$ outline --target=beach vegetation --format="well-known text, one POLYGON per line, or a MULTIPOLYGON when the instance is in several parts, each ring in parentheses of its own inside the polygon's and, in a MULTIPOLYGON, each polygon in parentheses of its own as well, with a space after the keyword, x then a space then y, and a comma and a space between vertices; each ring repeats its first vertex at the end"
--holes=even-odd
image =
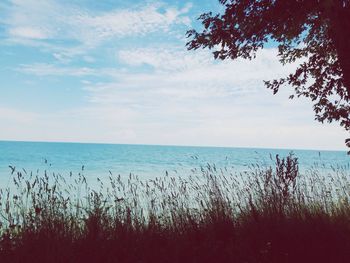
POLYGON ((349 167, 333 167, 328 171, 320 164, 302 173, 298 170, 298 160, 293 154, 284 158, 276 156, 274 166, 251 165, 249 171, 238 173, 209 164, 193 174, 174 177, 167 174, 160 178, 145 181, 132 174, 127 177, 110 175, 108 180, 99 180, 92 188, 83 173, 65 177, 58 174, 45 172, 42 176, 28 172, 13 170, 11 186, 1 190, 0 209, 0 262, 7 262, 267 262, 350 262, 350 196, 349 167))

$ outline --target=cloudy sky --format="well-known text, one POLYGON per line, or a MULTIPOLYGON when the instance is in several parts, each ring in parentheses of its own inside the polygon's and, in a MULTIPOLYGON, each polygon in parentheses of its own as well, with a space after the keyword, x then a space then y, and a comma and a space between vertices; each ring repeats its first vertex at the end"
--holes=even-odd
POLYGON ((287 87, 275 96, 263 86, 263 80, 284 76, 294 69, 295 65, 281 66, 276 57, 276 51, 273 46, 258 53, 257 60, 214 61, 208 50, 187 51, 185 33, 188 29, 200 26, 196 20, 199 14, 211 10, 219 10, 218 2, 214 0, 175 1, 75 0, 0 0, 0 140, 95 142, 145 144, 190 145, 253 147, 317 149, 333 149, 344 150, 344 140, 347 136, 346 132, 336 124, 320 124, 315 121, 311 102, 305 99, 287 100, 292 90, 287 87))

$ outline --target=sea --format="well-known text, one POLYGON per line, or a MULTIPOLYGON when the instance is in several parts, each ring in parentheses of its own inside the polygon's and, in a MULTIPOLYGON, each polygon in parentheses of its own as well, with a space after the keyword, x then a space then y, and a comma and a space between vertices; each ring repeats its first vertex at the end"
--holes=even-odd
POLYGON ((106 178, 111 175, 128 176, 132 174, 146 179, 169 175, 185 177, 207 165, 214 165, 219 169, 227 169, 238 173, 248 171, 257 164, 261 167, 273 167, 276 155, 284 158, 291 152, 298 158, 300 171, 305 171, 316 166, 321 167, 325 173, 336 167, 349 167, 350 157, 346 151, 328 151, 306 150, 250 148, 216 147, 172 146, 148 145, 108 144, 80 143, 28 142, 6 141, 0 141, 0 187, 6 187, 10 180, 12 169, 27 174, 32 173, 36 174, 51 173, 58 173, 65 176, 82 173, 90 180, 97 178, 106 178))

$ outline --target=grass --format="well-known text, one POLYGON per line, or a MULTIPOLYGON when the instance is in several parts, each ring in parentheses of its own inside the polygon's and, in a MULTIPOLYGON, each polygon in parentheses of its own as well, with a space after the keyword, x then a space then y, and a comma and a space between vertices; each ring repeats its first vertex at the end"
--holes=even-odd
POLYGON ((0 262, 239 262, 350 262, 350 196, 349 167, 336 167, 326 174, 321 174, 322 167, 317 167, 300 175, 297 160, 292 154, 283 159, 276 156, 276 167, 264 168, 254 165, 248 173, 232 174, 228 170, 209 165, 196 174, 186 178, 166 176, 152 180, 144 181, 132 175, 127 179, 111 175, 108 183, 100 181, 97 189, 90 188, 83 174, 66 178, 58 174, 33 175, 23 171, 12 170, 13 187, 1 190, 0 211, 1 232, 0 245, 0 262))

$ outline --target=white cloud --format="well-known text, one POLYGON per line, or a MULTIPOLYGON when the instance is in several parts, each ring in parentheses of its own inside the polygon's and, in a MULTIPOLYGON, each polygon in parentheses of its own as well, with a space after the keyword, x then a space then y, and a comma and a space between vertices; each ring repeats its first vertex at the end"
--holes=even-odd
POLYGON ((56 57, 59 50, 66 56, 75 55, 77 46, 79 46, 84 49, 95 47, 110 39, 116 39, 135 35, 139 36, 159 31, 168 31, 172 26, 177 24, 188 25, 190 21, 186 14, 189 10, 190 6, 186 6, 183 8, 177 8, 158 3, 142 5, 126 9, 116 9, 102 13, 97 13, 74 5, 62 4, 61 2, 52 0, 12 0, 10 7, 7 8, 6 18, 1 19, 0 23, 6 24, 9 40, 17 43, 29 45, 41 45, 47 48, 55 49, 56 57), (72 47, 64 47, 45 42, 45 40, 62 40, 77 41, 72 47), (72 54, 68 52, 73 49, 72 54))
POLYGON ((78 35, 79 40, 93 42, 114 37, 123 37, 131 35, 143 35, 151 32, 160 31, 167 31, 172 24, 184 24, 189 22, 182 17, 184 12, 175 8, 166 8, 165 12, 159 12, 159 5, 148 5, 138 10, 118 10, 109 12, 109 13, 97 16, 93 16, 89 14, 83 14, 78 17, 73 18, 73 24, 79 24, 80 28, 78 35))
POLYGON ((22 27, 14 27, 9 29, 9 34, 12 36, 21 38, 38 39, 44 39, 48 38, 48 36, 45 32, 45 31, 39 28, 30 27, 26 27, 24 26, 22 27))
POLYGON ((29 74, 39 76, 74 76, 78 77, 90 75, 95 75, 99 74, 97 71, 91 68, 85 67, 78 67, 74 68, 70 67, 58 67, 52 64, 40 63, 37 63, 33 64, 27 64, 21 65, 15 69, 18 71, 29 74))
POLYGON ((155 70, 163 72, 180 71, 189 70, 195 68, 201 68, 211 66, 213 61, 211 55, 207 52, 203 52, 191 53, 188 51, 180 51, 175 49, 169 48, 157 48, 159 49, 151 48, 142 48, 134 50, 122 50, 118 52, 118 58, 124 63, 133 66, 139 66, 145 64, 152 66, 155 70))
MULTIPOLYGON (((145 64, 153 68, 152 72, 140 73, 127 73, 118 75, 118 82, 114 83, 113 86, 128 87, 135 87, 142 86, 143 90, 149 89, 163 96, 170 96, 174 99, 195 98, 205 98, 209 99, 218 98, 231 98, 235 96, 244 96, 245 94, 254 93, 263 87, 263 80, 280 77, 285 75, 295 69, 296 65, 290 65, 282 67, 276 56, 278 50, 274 49, 261 50, 258 54, 256 60, 252 61, 240 59, 235 61, 214 61, 211 54, 205 51, 199 52, 192 52, 168 49, 139 49, 135 50, 124 50, 119 52, 118 58, 124 63, 130 66, 137 68, 145 64)), ((116 88, 110 88, 110 90, 119 90, 116 88)))
MULTIPOLYGON (((293 91, 287 88, 274 96, 263 86, 263 80, 276 78, 286 75, 294 69, 296 65, 282 67, 276 58, 276 49, 264 50, 259 52, 256 60, 250 61, 246 60, 228 61, 217 63, 213 61, 210 54, 203 52, 192 53, 173 50, 149 49, 141 49, 134 52, 124 50, 119 53, 119 59, 130 66, 134 67, 134 72, 113 72, 114 81, 102 83, 86 83, 85 88, 89 93, 89 99, 96 111, 101 107, 106 110, 102 115, 111 116, 120 112, 119 108, 127 109, 133 113, 131 117, 118 123, 119 127, 129 127, 133 134, 134 138, 127 141, 133 143, 150 143, 194 145, 219 145, 299 148, 344 149, 344 140, 348 134, 337 125, 322 125, 314 121, 314 115, 310 101, 306 99, 289 100, 288 96, 293 91), (144 74, 141 67, 146 63, 154 69, 144 74)), ((109 72, 105 69, 100 71, 109 72)))
POLYGON ((59 66, 52 64, 40 63, 19 65, 16 70, 39 76, 90 76, 111 77, 115 81, 87 85, 85 88, 93 93, 93 100, 102 102, 113 101, 120 96, 119 92, 126 92, 130 98, 134 93, 136 98, 141 93, 151 97, 161 96, 170 97, 174 99, 211 98, 226 98, 236 96, 242 96, 253 93, 263 88, 263 80, 281 77, 295 69, 296 65, 282 67, 276 57, 277 51, 273 49, 261 50, 255 60, 219 61, 219 63, 213 60, 212 55, 208 52, 191 52, 168 48, 170 49, 149 49, 121 50, 118 54, 119 61, 127 66, 128 70, 113 68, 101 68, 81 67, 59 66), (151 70, 146 72, 142 71, 142 64, 152 66, 151 70))

